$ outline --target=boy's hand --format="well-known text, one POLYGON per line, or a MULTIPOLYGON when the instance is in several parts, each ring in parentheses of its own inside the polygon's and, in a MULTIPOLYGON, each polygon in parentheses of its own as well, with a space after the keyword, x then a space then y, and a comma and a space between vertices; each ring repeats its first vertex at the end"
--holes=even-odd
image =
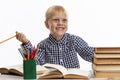
POLYGON ((16 31, 16 39, 23 43, 23 44, 27 44, 29 41, 23 33, 20 33, 16 31))

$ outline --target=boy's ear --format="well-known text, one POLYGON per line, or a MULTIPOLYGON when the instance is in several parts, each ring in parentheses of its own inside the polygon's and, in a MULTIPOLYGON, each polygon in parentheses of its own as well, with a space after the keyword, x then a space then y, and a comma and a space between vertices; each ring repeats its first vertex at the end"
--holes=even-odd
POLYGON ((45 23, 46 28, 49 28, 48 22, 47 21, 43 22, 45 23))

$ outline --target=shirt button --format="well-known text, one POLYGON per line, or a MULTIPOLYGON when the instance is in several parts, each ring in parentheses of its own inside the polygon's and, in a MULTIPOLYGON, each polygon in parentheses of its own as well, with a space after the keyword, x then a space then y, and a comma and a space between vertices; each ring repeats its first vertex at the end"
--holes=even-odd
POLYGON ((60 46, 59 50, 61 51, 62 49, 60 46))
POLYGON ((62 58, 61 60, 60 58, 60 62, 63 62, 62 58))

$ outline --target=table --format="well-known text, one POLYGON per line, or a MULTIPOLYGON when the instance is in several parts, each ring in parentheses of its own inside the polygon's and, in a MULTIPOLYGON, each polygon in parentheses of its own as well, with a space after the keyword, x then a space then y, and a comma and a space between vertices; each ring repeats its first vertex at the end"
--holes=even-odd
POLYGON ((0 73, 0 80, 23 80, 23 77, 18 76, 6 75, 1 75, 0 73))
MULTIPOLYGON (((1 75, 0 73, 0 80, 24 80, 23 77, 19 76, 7 75, 1 75)), ((120 80, 120 76, 119 78, 92 78, 89 80, 120 80)), ((42 80, 86 80, 84 79, 39 79, 42 80)))

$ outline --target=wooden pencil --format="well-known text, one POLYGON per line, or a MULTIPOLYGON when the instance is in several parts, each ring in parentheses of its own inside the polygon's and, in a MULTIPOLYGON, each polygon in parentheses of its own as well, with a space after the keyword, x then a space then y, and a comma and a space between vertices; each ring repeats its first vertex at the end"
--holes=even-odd
POLYGON ((13 36, 8 38, 0 42, 0 44, 1 44, 17 36, 15 35, 13 36))

